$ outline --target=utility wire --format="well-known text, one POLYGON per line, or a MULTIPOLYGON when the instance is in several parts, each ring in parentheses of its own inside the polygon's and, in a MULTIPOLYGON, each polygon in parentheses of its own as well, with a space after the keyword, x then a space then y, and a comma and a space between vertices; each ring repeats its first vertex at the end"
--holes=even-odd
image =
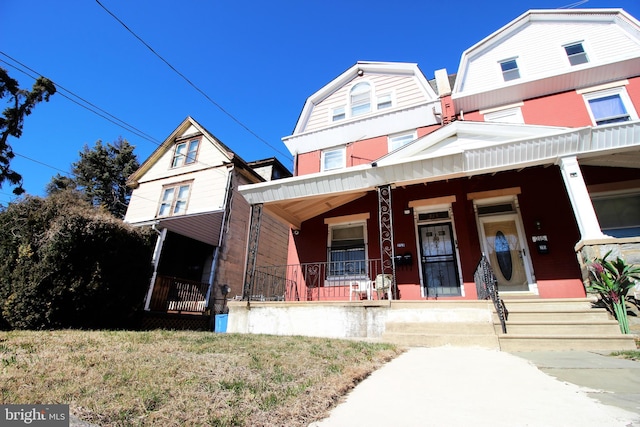
POLYGON ((108 9, 98 0, 96 0, 99 6, 103 9, 110 15, 146 47, 157 57, 162 61, 173 71, 177 74, 198 92, 206 98, 210 102, 226 115, 259 140, 278 153, 288 158, 292 158, 290 154, 286 154, 282 152, 262 138, 210 97, 202 90, 164 58, 159 54, 147 43, 133 31, 121 20, 112 12, 108 9))
MULTIPOLYGON (((134 126, 122 120, 80 96, 58 84, 52 81, 56 87, 56 89, 60 89, 87 104, 86 106, 61 92, 57 92, 63 97, 92 112, 110 122, 130 132, 157 145, 161 145, 161 142, 155 138, 147 134, 134 126), (94 108, 100 112, 91 109, 94 108), (92 108, 87 107, 88 104, 92 108)), ((37 75, 43 75, 17 60, 4 52, 0 51, 0 54, 10 59, 24 68, 37 75)), ((0 59, 1 62, 19 71, 33 79, 37 79, 38 78, 8 62, 0 59)))

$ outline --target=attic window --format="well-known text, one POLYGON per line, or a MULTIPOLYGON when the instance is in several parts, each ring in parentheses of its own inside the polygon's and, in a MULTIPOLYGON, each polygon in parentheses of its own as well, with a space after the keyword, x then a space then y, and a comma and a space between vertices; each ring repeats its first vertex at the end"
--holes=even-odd
POLYGON ((377 101, 377 109, 379 110, 392 107, 392 98, 391 94, 386 94, 378 96, 377 101))
POLYGON ((357 84, 352 88, 350 93, 351 111, 351 115, 354 116, 370 112, 371 108, 371 91, 370 84, 366 82, 362 82, 357 84))
POLYGON ((186 165, 195 163, 197 156, 198 149, 199 145, 199 139, 195 139, 187 142, 183 142, 176 144, 172 162, 172 168, 178 167, 186 165))
POLYGON ((564 46, 567 56, 571 65, 573 66, 589 62, 588 58, 583 46, 582 41, 577 43, 570 44, 564 46))
POLYGON ((346 115, 345 114, 345 108, 346 107, 342 106, 340 107, 334 108, 332 112, 332 121, 337 121, 345 119, 346 115))
POLYGON ((502 71, 503 77, 505 82, 520 78, 520 75, 517 62, 515 58, 507 60, 501 61, 499 63, 502 71))

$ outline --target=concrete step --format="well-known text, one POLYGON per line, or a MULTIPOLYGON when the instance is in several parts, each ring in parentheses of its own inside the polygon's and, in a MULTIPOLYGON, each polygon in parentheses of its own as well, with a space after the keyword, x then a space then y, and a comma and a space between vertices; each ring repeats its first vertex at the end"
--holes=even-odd
MULTIPOLYGON (((512 310, 507 307, 507 322, 517 322, 554 321, 602 321, 611 319, 608 313, 605 309, 596 308, 583 310, 560 310, 554 311, 512 310)), ((497 313, 493 314, 494 321, 498 321, 497 313)))
POLYGON ((490 322, 388 322, 382 335, 382 340, 397 345, 431 347, 447 345, 462 346, 478 346, 488 348, 500 348, 497 337, 490 322))
POLYGON ((560 351, 575 350, 590 351, 612 351, 635 350, 636 346, 632 335, 619 334, 601 335, 556 335, 552 336, 544 335, 531 335, 513 334, 499 335, 500 349, 504 351, 560 351))
POLYGON ((578 311, 591 309, 595 300, 588 298, 547 299, 502 299, 508 311, 578 311))
POLYGON ((381 338, 381 341, 401 346, 418 347, 435 347, 447 345, 465 347, 479 347, 495 349, 499 349, 499 342, 496 335, 478 335, 458 334, 450 335, 411 333, 393 333, 389 334, 385 333, 381 338))
MULTIPOLYGON (((546 336, 553 335, 559 335, 563 336, 572 335, 581 335, 585 334, 594 335, 614 335, 620 332, 618 322, 614 320, 594 321, 583 320, 579 321, 510 321, 507 322, 507 333, 510 335, 542 335, 546 336)), ((494 326, 496 333, 502 333, 501 323, 495 321, 494 326)))

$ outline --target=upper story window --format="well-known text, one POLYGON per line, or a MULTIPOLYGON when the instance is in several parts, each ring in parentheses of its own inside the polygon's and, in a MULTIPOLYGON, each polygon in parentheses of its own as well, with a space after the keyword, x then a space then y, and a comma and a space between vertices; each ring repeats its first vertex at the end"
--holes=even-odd
POLYGON ((380 110, 393 107, 392 106, 392 95, 390 94, 386 94, 382 95, 377 96, 377 109, 380 110))
POLYGON ((345 119, 346 115, 345 106, 340 106, 342 107, 337 107, 332 110, 332 121, 337 121, 345 119))
POLYGON ((567 56, 571 65, 573 66, 589 62, 588 58, 583 46, 582 42, 578 42, 564 46, 567 56))
POLYGON ((186 213, 186 209, 189 197, 191 185, 190 183, 182 183, 164 187, 163 190, 158 213, 158 217, 165 216, 179 215, 186 213))
POLYGON ((195 163, 197 155, 199 144, 199 139, 195 139, 187 142, 183 142, 176 144, 173 157, 172 164, 173 168, 195 163))
POLYGON ((417 138, 417 131, 410 131, 412 132, 407 132, 399 134, 388 136, 388 145, 389 153, 403 146, 417 138))
POLYGON ((583 96, 588 106, 590 115, 595 125, 601 125, 632 120, 636 120, 638 116, 624 87, 617 87, 609 89, 595 92, 585 93, 583 96))
POLYGON ((484 114, 484 120, 487 122, 512 123, 517 124, 525 124, 520 105, 514 107, 506 108, 498 110, 488 111, 484 114))
POLYGON ((341 148, 336 148, 322 151, 321 158, 321 170, 326 171, 335 169, 344 168, 346 163, 346 151, 345 147, 339 147, 341 148))
POLYGON ((505 82, 520 78, 520 74, 516 58, 505 60, 499 62, 504 80, 505 82))
POLYGON ((369 83, 365 82, 360 82, 351 88, 350 94, 351 116, 355 116, 367 113, 371 111, 371 88, 369 83))

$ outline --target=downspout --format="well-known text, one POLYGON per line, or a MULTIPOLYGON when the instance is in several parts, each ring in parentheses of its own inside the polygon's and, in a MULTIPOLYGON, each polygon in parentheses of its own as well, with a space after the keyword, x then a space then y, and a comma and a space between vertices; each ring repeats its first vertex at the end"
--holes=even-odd
POLYGON ((145 299, 144 311, 150 311, 150 304, 154 288, 157 275, 157 271, 160 259, 160 258, 167 232, 167 228, 163 228, 160 232, 156 227, 157 224, 153 223, 152 228, 158 235, 152 259, 153 271, 147 295, 145 299))

